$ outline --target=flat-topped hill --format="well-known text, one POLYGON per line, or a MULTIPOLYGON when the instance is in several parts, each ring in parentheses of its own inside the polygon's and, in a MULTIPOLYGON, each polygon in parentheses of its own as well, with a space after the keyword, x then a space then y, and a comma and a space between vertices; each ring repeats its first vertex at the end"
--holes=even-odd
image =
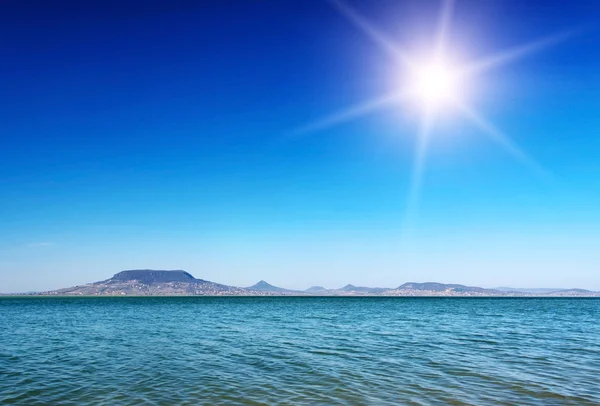
POLYGON ((80 286, 40 293, 46 295, 163 295, 242 295, 261 294, 261 292, 220 284, 196 278, 189 273, 182 270, 163 270, 140 269, 121 271, 109 279, 80 286))
POLYGON ((113 281, 137 281, 145 284, 162 283, 175 282, 192 283, 198 281, 196 278, 189 273, 182 270, 159 270, 141 269, 139 270, 125 270, 114 275, 111 279, 113 281))

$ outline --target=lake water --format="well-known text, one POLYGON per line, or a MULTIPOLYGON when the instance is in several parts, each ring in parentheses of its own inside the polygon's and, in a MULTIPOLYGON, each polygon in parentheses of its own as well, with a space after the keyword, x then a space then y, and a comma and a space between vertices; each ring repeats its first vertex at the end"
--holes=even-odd
POLYGON ((304 298, 282 297, 50 298, 34 297, 30 298, 0 298, 0 404, 49 405, 182 404, 305 405, 322 404, 372 405, 425 404, 508 404, 572 405, 600 404, 600 299, 555 298, 304 298))

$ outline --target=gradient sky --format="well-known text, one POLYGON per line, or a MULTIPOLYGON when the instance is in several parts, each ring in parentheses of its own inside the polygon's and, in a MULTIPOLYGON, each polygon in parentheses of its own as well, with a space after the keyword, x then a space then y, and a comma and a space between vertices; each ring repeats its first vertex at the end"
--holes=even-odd
MULTIPOLYGON (((199 278, 245 287, 261 279, 292 289, 320 285, 332 288, 347 284, 395 287, 407 281, 435 281, 483 286, 576 287, 600 290, 600 23, 600 1, 457 1, 448 47, 465 59, 475 59, 568 29, 583 29, 566 40, 476 77, 469 83, 469 102, 552 174, 544 179, 483 135, 477 127, 448 111, 432 135, 418 208, 409 231, 403 227, 419 122, 417 108, 409 103, 390 107, 319 131, 298 135, 294 131, 332 113, 394 90, 402 73, 383 50, 326 1, 163 1, 52 1, 1 1, 0 7, 0 292, 54 289, 105 279, 126 268, 184 269, 199 278)), ((417 52, 431 48, 438 19, 439 1, 347 2, 398 45, 417 52)))

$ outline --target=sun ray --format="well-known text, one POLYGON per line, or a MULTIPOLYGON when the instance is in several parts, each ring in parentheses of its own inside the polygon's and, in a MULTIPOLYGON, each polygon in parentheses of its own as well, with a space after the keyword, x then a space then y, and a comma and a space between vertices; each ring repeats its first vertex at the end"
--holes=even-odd
POLYGON ((447 38, 448 32, 450 28, 451 21, 454 8, 454 0, 443 0, 440 10, 440 14, 439 18, 437 38, 436 49, 436 57, 440 58, 443 56, 447 42, 447 38))
POLYGON ((412 68, 415 64, 405 52, 398 48, 396 44, 374 27, 363 17, 357 12, 341 0, 329 0, 330 4, 344 16, 349 21, 357 27, 382 49, 407 68, 412 68))
POLYGON ((480 59, 466 65, 460 71, 460 76, 470 76, 504 65, 533 53, 561 42, 581 32, 581 30, 568 30, 527 43, 480 59))
POLYGON ((330 4, 343 16, 404 68, 407 79, 404 83, 409 88, 358 104, 310 123, 292 133, 296 136, 323 130, 350 120, 360 117, 398 102, 408 96, 412 96, 423 106, 423 114, 416 140, 414 158, 402 225, 403 234, 409 233, 416 219, 420 200, 429 146, 434 128, 436 114, 441 113, 443 108, 455 108, 474 124, 489 138, 545 181, 552 181, 551 173, 522 149, 509 137, 498 129, 478 112, 463 102, 460 93, 464 93, 469 78, 480 73, 502 66, 563 41, 581 32, 581 29, 564 31, 490 55, 457 67, 453 65, 447 55, 451 24, 455 6, 455 0, 441 0, 437 29, 432 51, 427 60, 415 60, 355 10, 346 4, 344 0, 329 0, 330 4))
POLYGON ((513 141, 511 139, 478 113, 472 108, 461 102, 455 102, 455 106, 470 120, 475 124, 492 140, 501 146, 514 157, 534 171, 537 175, 546 180, 550 180, 552 177, 550 172, 524 151, 513 141))
POLYGON ((398 93, 394 93, 388 95, 370 100, 348 108, 315 121, 295 130, 292 134, 299 135, 323 130, 350 120, 360 117, 394 103, 398 102, 404 98, 406 94, 398 93))
POLYGON ((409 232, 416 217, 421 193, 422 182, 426 161, 427 150, 429 145, 431 131, 434 124, 433 109, 427 109, 424 113, 416 142, 416 149, 412 169, 406 206, 404 216, 403 225, 403 229, 409 232))

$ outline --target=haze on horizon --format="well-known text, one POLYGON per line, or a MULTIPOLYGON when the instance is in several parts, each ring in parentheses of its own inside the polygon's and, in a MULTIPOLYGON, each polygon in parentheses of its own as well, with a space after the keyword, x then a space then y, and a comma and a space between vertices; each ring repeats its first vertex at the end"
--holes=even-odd
POLYGON ((570 30, 577 33, 496 68, 468 77, 468 102, 546 171, 544 177, 486 137, 478 126, 449 110, 440 111, 430 135, 415 207, 409 207, 422 113, 417 103, 394 104, 340 121, 334 114, 398 90, 403 75, 378 36, 370 35, 339 8, 348 6, 400 48, 415 54, 433 47, 440 20, 440 1, 307 2, 301 1, 143 2, 127 0, 121 2, 60 0, 52 3, 10 1, 0 3, 0 82, 0 292, 49 290, 106 279, 124 269, 184 269, 199 278, 237 286, 249 286, 262 279, 288 289, 305 289, 314 284, 334 288, 346 285, 395 287, 407 281, 432 281, 488 287, 493 286, 600 289, 600 58, 600 3, 585 1, 522 2, 458 0, 454 4, 446 45, 459 59, 474 60, 570 30))

